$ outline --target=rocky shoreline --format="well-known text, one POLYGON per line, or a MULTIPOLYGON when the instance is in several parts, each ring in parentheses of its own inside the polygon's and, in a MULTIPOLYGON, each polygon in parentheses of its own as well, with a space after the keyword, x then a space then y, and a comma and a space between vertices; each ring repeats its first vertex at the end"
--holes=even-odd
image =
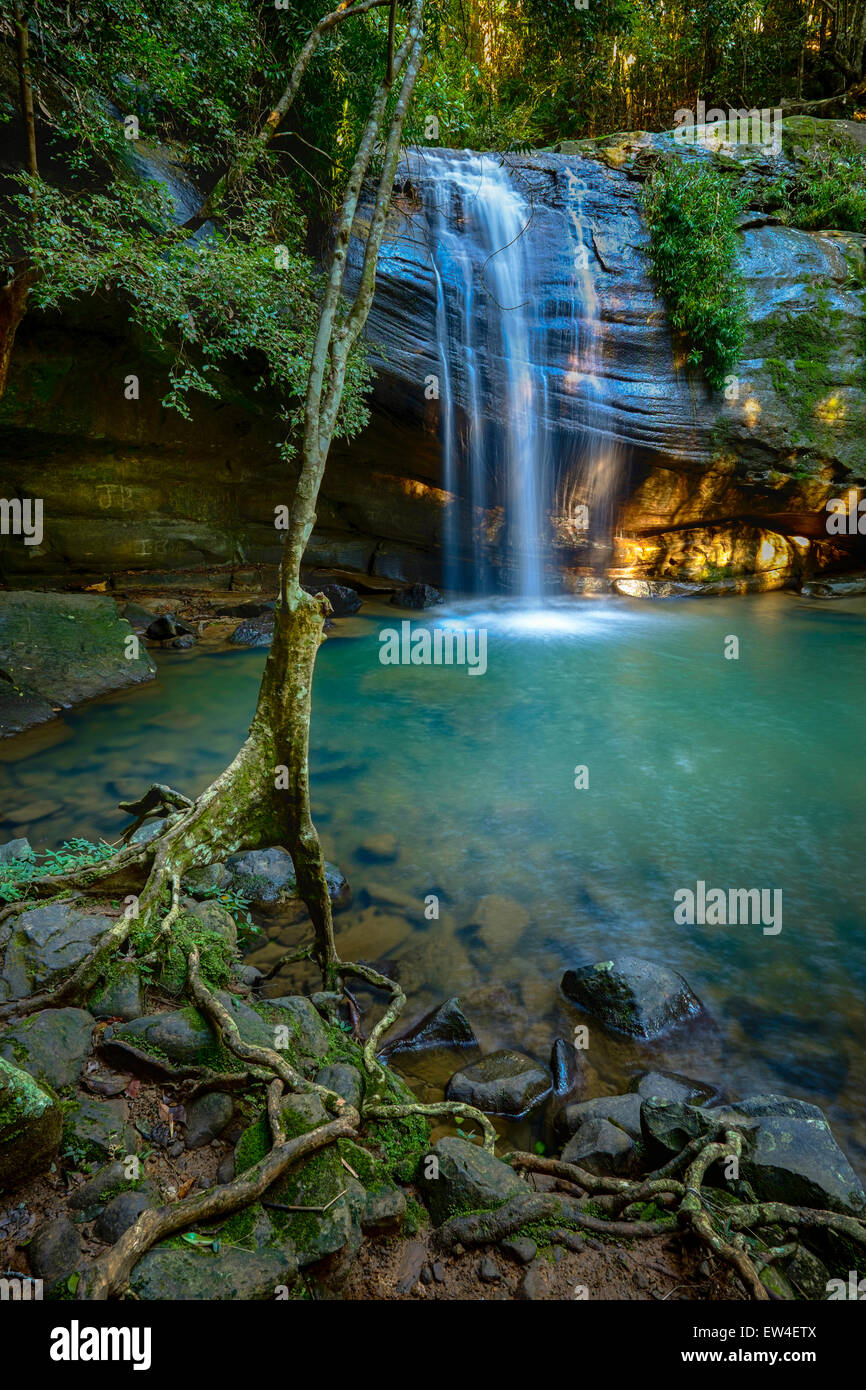
MULTIPOLYGON (((161 1241, 135 1264, 128 1288, 139 1299, 664 1297, 675 1277, 685 1298, 738 1297, 723 1264, 670 1222, 671 1198, 647 1198, 641 1219, 664 1227, 649 1240, 629 1241, 601 1195, 588 1208, 590 1229, 573 1224, 577 1173, 605 1182, 642 1179, 721 1131, 738 1131, 743 1153, 734 1180, 719 1162, 706 1176, 704 1194, 711 1207, 740 1200, 864 1218, 866 1195, 819 1107, 788 1096, 727 1097, 719 1085, 658 1070, 638 1075, 631 1091, 590 1096, 583 1064, 588 1038, 602 1029, 632 1040, 665 1039, 673 1029, 702 1027, 703 1007, 681 975, 657 964, 625 956, 569 969, 560 981, 563 997, 573 1008, 574 1036, 552 1039, 549 1059, 508 1048, 484 1054, 473 1029, 473 1006, 453 997, 386 1042, 383 1053, 392 1101, 410 1104, 414 1096, 390 1062, 439 1051, 459 1059, 445 1093, 495 1118, 533 1114, 544 1123, 544 1155, 493 1155, 471 1121, 434 1125, 417 1115, 368 1123, 357 1139, 343 1139, 295 1166, 258 1201, 230 1216, 161 1241)), ((237 939, 246 924, 224 906, 244 890, 256 916, 278 903, 283 914, 304 922, 288 854, 277 847, 196 869, 184 883, 177 942, 156 970, 131 953, 112 962, 82 1007, 48 1007, 4 1022, 0 1036, 0 1265, 43 1283, 46 1298, 72 1298, 86 1263, 115 1243, 143 1212, 234 1180, 267 1153, 270 1133, 265 1094, 224 1046, 211 1021, 184 1001, 185 950, 195 943, 211 986, 248 1044, 277 1048, 300 1074, 360 1107, 371 1083, 359 1040, 382 1011, 377 1001, 330 994, 272 995, 264 972, 243 962, 237 939)), ((120 900, 84 900, 74 895, 28 905, 0 920, 0 1006, 58 987, 121 915, 120 900)), ((760 1277, 773 1298, 821 1298, 864 1257, 838 1229, 787 1227, 783 1216, 777 1226, 785 1257, 763 1266, 760 1277)), ((318 1095, 291 1095, 281 1101, 281 1120, 289 1135, 307 1134, 328 1119, 318 1095)), ((0 847, 0 893, 13 901, 31 850, 22 841, 0 847)), ((329 885, 335 905, 351 893, 344 877, 332 866, 329 885)))

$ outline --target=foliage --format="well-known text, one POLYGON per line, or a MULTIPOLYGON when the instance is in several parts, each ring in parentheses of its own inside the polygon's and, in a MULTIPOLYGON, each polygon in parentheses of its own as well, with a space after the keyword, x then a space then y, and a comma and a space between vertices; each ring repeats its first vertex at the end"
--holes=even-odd
POLYGON ((111 858, 116 852, 116 847, 103 842, 97 845, 82 838, 74 838, 63 842, 58 849, 32 853, 30 857, 9 860, 0 864, 0 900, 10 903, 21 900, 27 896, 28 887, 33 878, 48 875, 66 873, 92 865, 111 858))
POLYGON ((778 211, 783 221, 790 225, 808 230, 828 228, 866 234, 866 151, 856 148, 850 139, 840 139, 801 150, 795 173, 775 180, 768 188, 765 195, 765 205, 778 211))
POLYGON ((686 334, 689 364, 701 364, 712 387, 719 390, 737 361, 745 333, 745 299, 737 268, 737 219, 745 196, 708 163, 675 161, 658 169, 644 190, 643 206, 650 233, 650 255, 655 281, 668 302, 671 325, 686 334))

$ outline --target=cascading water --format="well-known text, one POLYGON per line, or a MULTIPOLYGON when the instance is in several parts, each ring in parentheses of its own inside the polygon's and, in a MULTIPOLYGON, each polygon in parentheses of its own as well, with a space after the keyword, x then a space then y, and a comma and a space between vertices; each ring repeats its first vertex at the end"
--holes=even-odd
POLYGON ((554 544, 563 542, 586 549, 590 536, 609 538, 613 492, 612 445, 598 429, 597 408, 601 400, 599 297, 594 278, 595 253, 580 180, 566 165, 553 167, 567 218, 560 245, 549 246, 549 224, 543 233, 536 224, 534 200, 517 171, 496 155, 427 151, 412 176, 424 202, 437 299, 436 322, 445 489, 456 499, 447 514, 445 582, 453 591, 484 592, 499 589, 536 600, 550 587, 554 544), (562 420, 563 405, 550 406, 550 381, 558 376, 571 420, 562 420))

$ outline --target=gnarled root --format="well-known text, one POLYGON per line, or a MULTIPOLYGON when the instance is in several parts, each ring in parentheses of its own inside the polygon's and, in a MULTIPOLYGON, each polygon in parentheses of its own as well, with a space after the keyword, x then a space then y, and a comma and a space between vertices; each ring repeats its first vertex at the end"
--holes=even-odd
POLYGON ((586 1211, 582 1201, 562 1195, 529 1193, 525 1196, 514 1196, 496 1210, 449 1218, 437 1231, 437 1240, 447 1249, 459 1244, 470 1247, 495 1242, 518 1231, 528 1224, 539 1222, 559 1222, 595 1233, 624 1238, 657 1236, 676 1229, 673 1217, 651 1222, 639 1221, 610 1221, 599 1218, 586 1211))
POLYGON ((76 1294, 77 1299, 104 1300, 117 1295, 125 1288, 135 1264, 157 1241, 196 1224, 227 1215, 260 1199, 267 1190, 294 1163, 343 1137, 356 1138, 356 1129, 349 1117, 340 1117, 308 1133, 274 1146, 264 1158, 232 1182, 143 1213, 115 1245, 95 1260, 82 1276, 76 1294))

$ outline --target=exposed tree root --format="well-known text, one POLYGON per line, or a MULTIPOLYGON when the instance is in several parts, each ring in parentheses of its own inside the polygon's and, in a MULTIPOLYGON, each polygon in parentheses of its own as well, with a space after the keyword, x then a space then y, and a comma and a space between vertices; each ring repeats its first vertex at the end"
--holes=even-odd
POLYGON ((554 1222, 564 1223, 596 1233, 621 1238, 649 1238, 677 1229, 674 1217, 653 1221, 609 1221, 595 1216, 586 1210, 583 1201, 557 1194, 528 1194, 524 1196, 514 1196, 496 1210, 449 1218, 437 1231, 437 1240, 447 1249, 459 1244, 470 1247, 495 1242, 515 1233, 529 1224, 554 1222))
POLYGON ((9 1001, 0 1006, 0 1023, 12 1017, 21 1017, 48 1007, 58 1007, 83 1002, 98 979, 108 960, 128 938, 132 922, 124 916, 102 937, 96 947, 76 968, 68 978, 56 986, 25 998, 9 1001))
POLYGON ((354 1138, 357 1132, 349 1117, 340 1117, 308 1133, 276 1145, 256 1164, 232 1182, 143 1213, 116 1244, 95 1260, 82 1275, 76 1293, 77 1299, 102 1300, 119 1295, 126 1286, 135 1264, 158 1241, 196 1224, 227 1215, 259 1200, 266 1191, 295 1162, 343 1137, 354 1138))

